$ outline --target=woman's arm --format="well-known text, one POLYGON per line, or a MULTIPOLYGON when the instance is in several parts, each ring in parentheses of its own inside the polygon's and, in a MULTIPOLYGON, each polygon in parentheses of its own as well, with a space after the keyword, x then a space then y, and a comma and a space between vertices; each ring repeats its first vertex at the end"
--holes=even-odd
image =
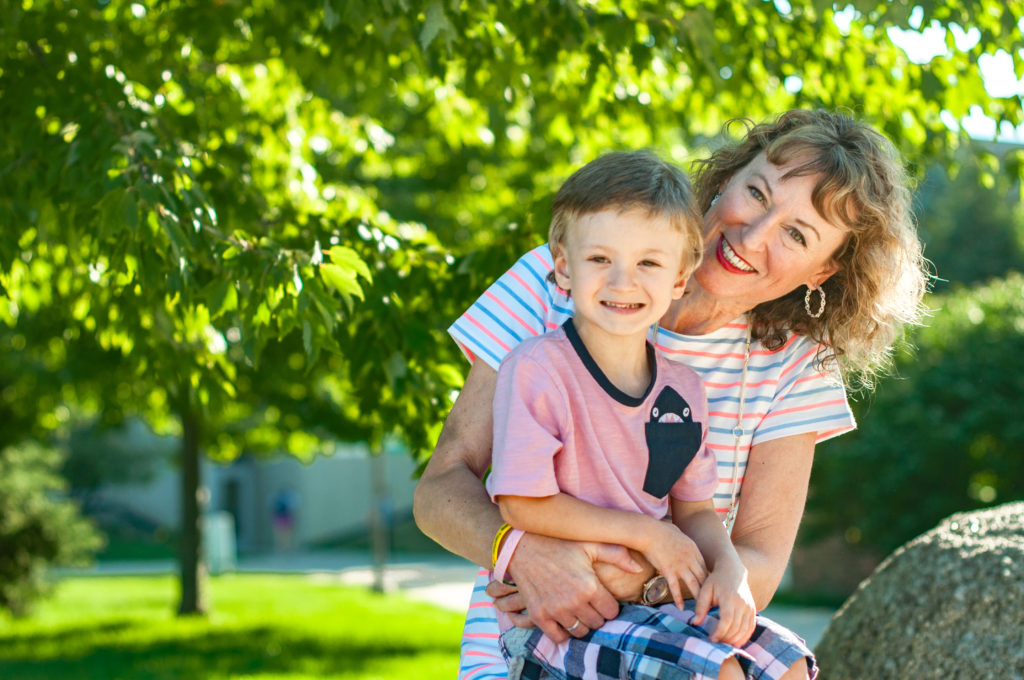
POLYGON ((748 571, 748 579, 758 610, 765 608, 772 598, 781 580, 789 560, 805 505, 815 445, 816 433, 810 433, 789 436, 754 445, 750 450, 739 509, 732 533, 732 542, 748 571))
MULTIPOLYGON (((498 507, 491 502, 481 481, 491 462, 492 426, 492 406, 497 372, 478 360, 473 366, 445 424, 434 452, 415 490, 414 515, 421 530, 447 549, 487 568, 491 567, 491 542, 502 521, 498 507)), ((510 562, 509 572, 518 585, 521 596, 516 597, 517 609, 529 608, 530 619, 556 642, 567 638, 564 628, 578 619, 589 628, 596 628, 618 613, 617 600, 599 582, 594 572, 594 562, 620 564, 624 571, 632 564, 626 549, 603 544, 567 542, 528 534, 522 539, 510 562)))
POLYGON ((417 524, 424 533, 448 550, 486 568, 491 568, 491 540, 502 523, 498 508, 491 502, 481 481, 490 466, 493 424, 492 404, 497 376, 497 372, 482 361, 476 361, 471 368, 463 387, 443 427, 433 454, 415 488, 413 509, 417 524))
MULTIPOLYGON (((816 438, 816 432, 784 437, 752 446, 750 452, 742 492, 742 499, 732 535, 732 542, 746 569, 749 584, 758 610, 764 609, 770 602, 782 578, 789 560, 805 504, 816 438)), ((643 582, 653 574, 653 570, 640 555, 634 553, 633 558, 645 565, 646 571, 640 574, 633 574, 608 564, 595 564, 595 571, 603 586, 611 591, 617 599, 624 601, 638 599, 643 582)), ((507 598, 498 604, 505 612, 514 612, 526 606, 523 599, 502 584, 492 584, 487 591, 494 597, 507 598)))

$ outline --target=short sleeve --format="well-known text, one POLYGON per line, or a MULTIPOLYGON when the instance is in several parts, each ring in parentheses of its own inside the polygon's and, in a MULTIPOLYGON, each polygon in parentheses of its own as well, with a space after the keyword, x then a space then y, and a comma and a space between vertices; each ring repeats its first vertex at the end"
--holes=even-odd
POLYGON ((571 313, 565 298, 559 295, 556 286, 546 278, 554 267, 549 248, 545 245, 531 250, 486 290, 449 328, 448 332, 471 362, 479 358, 496 370, 506 354, 522 341, 558 327, 571 313))
POLYGON ((766 414, 754 433, 752 445, 783 437, 816 432, 816 444, 854 429, 856 424, 838 371, 820 365, 817 359, 818 345, 802 337, 792 344, 784 359, 786 363, 780 376, 778 388, 766 414))
POLYGON ((492 471, 487 480, 487 489, 493 499, 500 494, 533 497, 545 497, 559 493, 555 472, 554 458, 561 450, 569 415, 564 394, 539 362, 521 352, 513 352, 501 365, 498 373, 494 403, 494 429, 492 471))

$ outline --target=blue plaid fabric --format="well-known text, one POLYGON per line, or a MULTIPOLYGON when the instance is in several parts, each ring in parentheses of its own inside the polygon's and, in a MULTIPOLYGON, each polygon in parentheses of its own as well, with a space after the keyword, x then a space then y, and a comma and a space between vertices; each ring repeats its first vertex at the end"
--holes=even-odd
POLYGON ((758 617, 755 633, 747 644, 740 648, 710 641, 709 636, 717 624, 715 608, 701 626, 691 625, 693 601, 687 601, 688 609, 681 610, 670 604, 655 608, 636 604, 623 604, 619 616, 582 638, 573 638, 557 647, 538 629, 510 629, 501 635, 500 646, 509 663, 509 680, 716 680, 726 659, 735 656, 748 679, 756 680, 775 680, 800 659, 806 659, 812 680, 817 671, 812 654, 801 639, 783 627, 763 617, 758 617))

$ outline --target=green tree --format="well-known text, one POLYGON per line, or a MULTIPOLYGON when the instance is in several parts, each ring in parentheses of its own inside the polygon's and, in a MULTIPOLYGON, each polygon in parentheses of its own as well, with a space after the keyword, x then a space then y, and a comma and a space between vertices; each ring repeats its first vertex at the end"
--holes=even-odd
POLYGON ((162 461, 154 452, 140 449, 137 443, 132 439, 128 428, 106 428, 94 422, 73 427, 65 443, 66 455, 60 471, 73 493, 87 505, 93 494, 105 484, 119 484, 148 481, 152 479, 162 461))
POLYGON ((929 301, 934 311, 928 326, 917 329, 910 337, 917 350, 900 356, 895 375, 881 382, 873 396, 856 404, 859 430, 823 446, 815 461, 806 527, 810 539, 841 529, 850 539, 885 553, 931 527, 950 513, 1024 498, 1024 469, 1019 458, 1024 444, 1024 425, 1018 411, 1024 400, 1024 384, 1017 369, 1024 347, 1024 275, 1014 273, 977 288, 958 287, 929 301))
POLYGON ((8 610, 15 616, 25 615, 33 601, 48 590, 44 572, 50 565, 81 565, 103 544, 100 536, 89 522, 82 519, 75 504, 60 495, 67 489, 59 474, 60 457, 54 450, 30 445, 0 448, 0 607, 8 610))
MULTIPOLYGON (((972 103, 1002 122, 1021 123, 1020 99, 988 97, 975 66, 979 55, 1020 48, 1021 1, 923 2, 920 21, 975 25, 979 43, 918 66, 889 41, 887 28, 912 26, 910 4, 858 0, 840 27, 831 4, 815 0, 749 3, 742 0, 529 3, 437 0, 211 3, 194 0, 80 3, 51 0, 0 0, 0 224, 1 320, 30 344, 48 346, 74 366, 76 343, 95 348, 114 367, 105 380, 81 381, 74 394, 110 418, 139 413, 159 432, 181 436, 183 476, 182 612, 202 610, 198 528, 199 450, 218 458, 279 447, 301 456, 321 451, 325 438, 402 436, 425 457, 461 378, 461 364, 443 329, 514 255, 542 238, 548 196, 571 169, 607 148, 654 146, 683 163, 702 154, 725 120, 741 114, 757 119, 791 106, 847 107, 885 130, 917 162, 944 157, 964 141, 943 124, 943 112, 960 118, 972 103), (40 335, 27 330, 37 315, 55 319, 40 335)), ((8 398, 60 403, 51 396, 14 393, 8 398)))
MULTIPOLYGON (((947 291, 952 283, 975 284, 1005 275, 1009 271, 1024 271, 1024 206, 1019 199, 1019 181, 990 172, 996 158, 981 145, 973 145, 959 153, 955 177, 944 167, 932 165, 917 192, 918 218, 921 235, 925 242, 925 254, 934 265, 936 276, 934 291, 947 291)), ((1007 144, 996 148, 1003 153, 1017 148, 1007 144)))

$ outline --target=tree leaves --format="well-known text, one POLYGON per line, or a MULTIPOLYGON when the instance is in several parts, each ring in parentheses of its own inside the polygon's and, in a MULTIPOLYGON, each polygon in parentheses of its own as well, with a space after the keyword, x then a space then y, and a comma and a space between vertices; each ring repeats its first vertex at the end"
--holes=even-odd
MULTIPOLYGON (((723 121, 740 115, 759 119, 792 105, 846 107, 882 127, 918 166, 956 150, 963 138, 945 127, 941 111, 960 117, 975 103, 1002 120, 1020 119, 1019 103, 988 98, 974 65, 980 53, 1020 47, 1020 37, 1004 29, 1022 14, 1020 2, 925 3, 922 17, 949 23, 974 15, 986 43, 925 65, 912 64, 886 37, 888 25, 907 27, 910 10, 875 1, 856 2, 849 26, 841 33, 826 2, 791 0, 786 13, 775 3, 709 2, 561 3, 325 0, 315 13, 294 4, 256 0, 245 6, 166 2, 135 16, 127 0, 86 8, 42 0, 5 14, 3 71, 0 219, 12 221, 0 239, 0 283, 20 312, 79 309, 38 339, 92 336, 122 353, 140 383, 118 406, 158 419, 167 402, 141 403, 137 393, 167 392, 187 373, 201 384, 213 432, 259 417, 264 401, 286 401, 304 428, 346 437, 378 435, 398 426, 412 445, 426 451, 465 366, 443 330, 510 261, 543 238, 551 194, 573 169, 607 149, 649 146, 687 164, 715 143, 723 121), (315 409, 292 400, 290 388, 314 375, 315 409), (14 240, 35 228, 40 238, 14 240)), ((222 445, 220 434, 205 442, 213 453, 222 445)))
POLYGON ((441 34, 445 37, 447 45, 450 50, 451 35, 454 31, 453 27, 446 17, 441 0, 434 0, 426 9, 424 22, 419 37, 419 43, 423 51, 427 51, 433 40, 441 34))
POLYGON ((342 294, 343 298, 347 298, 353 296, 363 299, 363 292, 356 280, 356 274, 352 271, 335 264, 329 263, 325 263, 319 266, 320 273, 327 285, 338 292, 342 294))

